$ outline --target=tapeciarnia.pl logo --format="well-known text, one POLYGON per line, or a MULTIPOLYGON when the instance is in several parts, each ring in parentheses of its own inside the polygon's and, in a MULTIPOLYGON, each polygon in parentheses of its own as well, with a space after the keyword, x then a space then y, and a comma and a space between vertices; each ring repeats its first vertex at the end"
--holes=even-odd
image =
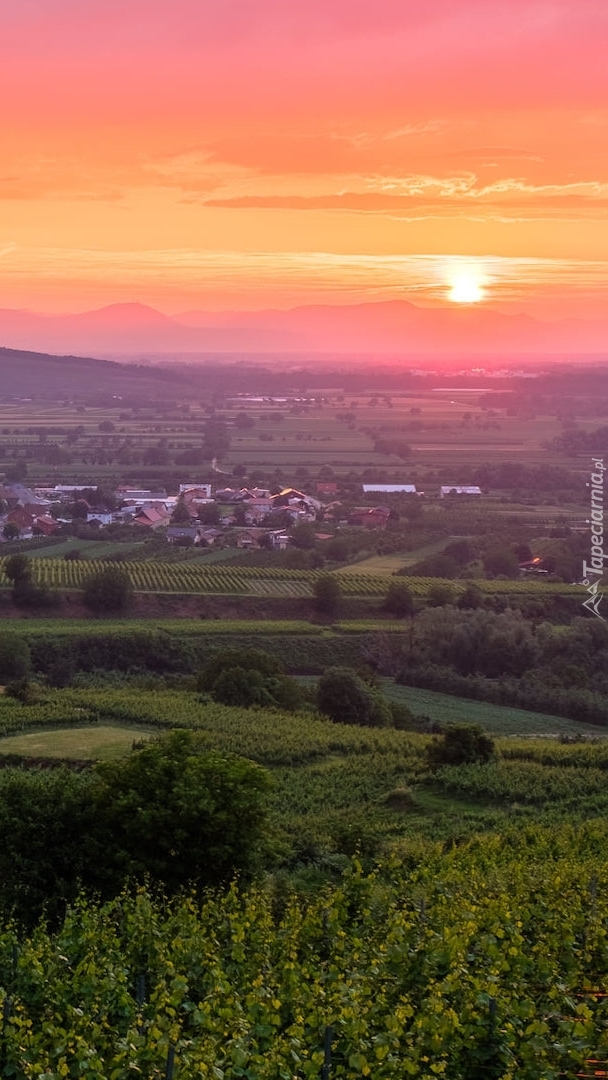
POLYGON ((591 529, 591 554, 590 565, 584 559, 583 566, 583 585, 587 587, 588 597, 582 606, 603 620, 605 618, 599 611, 599 606, 603 598, 600 588, 604 569, 603 505, 604 493, 604 473, 606 468, 602 458, 592 458, 593 470, 589 482, 586 486, 590 489, 591 506, 590 517, 587 521, 591 529))

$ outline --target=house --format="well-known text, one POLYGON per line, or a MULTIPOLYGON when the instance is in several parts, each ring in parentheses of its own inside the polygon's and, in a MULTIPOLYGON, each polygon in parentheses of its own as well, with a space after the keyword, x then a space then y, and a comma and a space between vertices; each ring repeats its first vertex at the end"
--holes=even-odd
POLYGON ((390 510, 386 507, 381 506, 372 508, 362 507, 357 508, 351 514, 348 519, 348 524, 368 529, 383 530, 385 529, 390 516, 390 510))
POLYGON ((142 526, 147 528, 154 529, 167 525, 170 519, 169 515, 165 510, 164 512, 154 507, 142 507, 133 515, 133 524, 142 526))
POLYGON ((51 515, 43 512, 33 513, 23 507, 15 507, 4 519, 5 524, 15 525, 19 531, 19 536, 26 538, 40 534, 44 536, 50 536, 59 525, 51 515))
POLYGON ((474 486, 451 485, 449 486, 442 486, 440 489, 440 498, 443 498, 447 496, 481 496, 482 493, 480 487, 474 486))
POLYGON ((291 537, 282 530, 277 530, 268 532, 271 549, 283 551, 287 549, 291 542, 291 537))
POLYGON ((253 498, 245 501, 245 518, 247 522, 252 524, 260 522, 270 513, 272 507, 271 500, 266 498, 253 498))
POLYGON ((290 506, 277 506, 272 509, 268 516, 269 520, 276 520, 280 523, 283 518, 284 522, 288 519, 290 523, 294 524, 306 521, 314 521, 316 516, 313 512, 312 516, 298 506, 290 506))
POLYGON ((317 494, 327 496, 333 496, 337 494, 338 490, 338 484, 335 482, 321 481, 317 481, 316 486, 316 490, 317 494))
POLYGON ((362 485, 364 494, 418 494, 415 484, 395 484, 365 483, 362 485))
POLYGON ((207 527, 203 528, 199 528, 199 543, 206 544, 209 546, 216 545, 223 538, 224 534, 222 529, 215 527, 207 527))
POLYGON ((110 525, 113 521, 113 513, 105 508, 93 508, 87 511, 86 518, 87 523, 96 523, 101 526, 110 525))
POLYGON ((214 497, 215 501, 224 504, 229 504, 243 501, 244 497, 242 491, 230 488, 225 488, 221 489, 216 489, 214 497))
POLYGON ((211 500, 212 485, 209 482, 204 484, 180 484, 179 489, 179 494, 184 496, 187 501, 207 501, 211 500))
POLYGON ((52 535, 59 526, 59 522, 51 516, 47 514, 37 516, 34 520, 33 529, 45 536, 52 535))
POLYGON ((322 508, 322 503, 310 496, 292 488, 287 488, 272 497, 273 507, 275 508, 279 507, 296 506, 309 512, 319 512, 322 508))
POLYGON ((20 534, 27 533, 31 534, 31 532, 35 519, 34 515, 21 506, 18 506, 9 512, 6 518, 6 523, 14 525, 19 529, 20 534))
POLYGON ((195 526, 182 526, 171 525, 167 527, 166 538, 168 542, 177 544, 182 543, 189 543, 196 544, 200 543, 200 536, 199 529, 195 526))
POLYGON ((19 483, 12 483, 6 486, 12 494, 10 499, 8 500, 9 504, 16 503, 22 506, 34 506, 39 512, 42 506, 47 506, 49 501, 38 499, 32 490, 19 483))
POLYGON ((153 501, 164 501, 168 495, 165 490, 156 492, 145 489, 131 489, 123 486, 118 488, 116 494, 119 499, 126 502, 141 503, 153 501))
POLYGON ((238 528, 234 531, 236 546, 241 549, 257 549, 268 544, 272 540, 267 540, 270 535, 267 529, 263 528, 238 528))

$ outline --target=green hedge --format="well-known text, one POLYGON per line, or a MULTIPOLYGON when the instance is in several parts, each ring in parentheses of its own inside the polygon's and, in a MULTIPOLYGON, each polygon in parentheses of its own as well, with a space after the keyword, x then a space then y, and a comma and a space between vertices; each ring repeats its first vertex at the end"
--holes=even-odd
POLYGON ((361 658, 361 645, 365 635, 332 636, 310 633, 286 636, 258 633, 240 633, 220 635, 203 631, 197 636, 154 630, 120 630, 76 635, 59 631, 51 635, 29 634, 25 627, 18 635, 29 647, 34 671, 60 683, 78 671, 111 670, 136 673, 153 671, 162 674, 188 674, 196 671, 215 653, 229 644, 231 648, 260 648, 277 657, 288 672, 316 673, 331 665, 359 665, 361 658))

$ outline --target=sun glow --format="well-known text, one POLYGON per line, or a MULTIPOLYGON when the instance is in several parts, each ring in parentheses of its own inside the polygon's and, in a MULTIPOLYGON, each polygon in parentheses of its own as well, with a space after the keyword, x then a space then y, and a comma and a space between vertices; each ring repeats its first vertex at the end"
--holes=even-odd
POLYGON ((474 304, 479 302, 484 298, 483 279, 477 268, 470 266, 459 266, 451 269, 450 282, 451 287, 448 296, 449 300, 455 303, 468 304, 474 304))

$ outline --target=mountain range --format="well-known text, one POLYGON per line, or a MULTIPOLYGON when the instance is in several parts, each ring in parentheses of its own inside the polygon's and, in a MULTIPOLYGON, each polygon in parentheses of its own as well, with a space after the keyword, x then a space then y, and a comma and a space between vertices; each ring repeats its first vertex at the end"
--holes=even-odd
POLYGON ((312 352, 393 354, 401 358, 428 353, 438 355, 540 353, 566 354, 595 353, 608 355, 608 320, 567 320, 544 322, 524 314, 506 314, 478 306, 453 305, 448 308, 421 308, 401 299, 351 305, 311 305, 282 310, 218 312, 188 311, 171 317, 149 306, 136 303, 121 303, 78 314, 46 315, 24 310, 0 309, 0 346, 56 353, 143 359, 147 357, 203 353, 312 352))

